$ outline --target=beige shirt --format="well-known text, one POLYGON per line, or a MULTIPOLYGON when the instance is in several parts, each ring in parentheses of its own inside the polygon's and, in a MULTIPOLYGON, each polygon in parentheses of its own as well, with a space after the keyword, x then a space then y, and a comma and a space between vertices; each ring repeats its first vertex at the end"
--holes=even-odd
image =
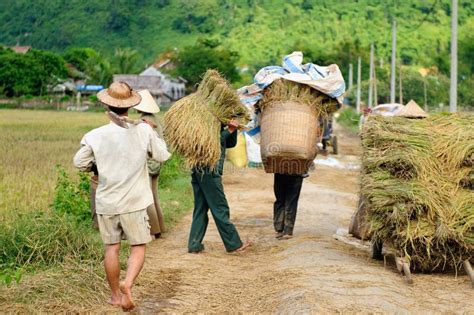
POLYGON ((154 202, 152 192, 150 187, 147 166, 147 156, 161 162, 166 161, 170 156, 164 141, 160 139, 151 127, 145 123, 134 125, 129 124, 129 129, 122 128, 111 122, 110 124, 97 128, 87 133, 81 141, 81 148, 74 157, 74 165, 82 171, 88 171, 95 161, 99 175, 99 181, 96 193, 96 213, 101 214, 119 214, 128 213, 144 209, 154 202))

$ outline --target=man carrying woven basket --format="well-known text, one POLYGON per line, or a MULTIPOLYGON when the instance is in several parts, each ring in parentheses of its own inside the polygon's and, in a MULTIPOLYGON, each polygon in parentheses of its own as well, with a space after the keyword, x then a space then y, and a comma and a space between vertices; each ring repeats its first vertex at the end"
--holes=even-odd
POLYGON ((221 151, 221 155, 215 171, 208 168, 193 168, 192 177, 192 184, 194 195, 194 206, 193 219, 188 244, 188 253, 198 253, 205 249, 202 243, 208 224, 208 210, 210 209, 219 232, 227 252, 242 252, 250 246, 250 243, 242 243, 239 235, 234 225, 230 221, 230 215, 228 203, 225 196, 222 183, 222 178, 225 155, 226 148, 231 148, 236 146, 237 142, 237 134, 236 130, 239 124, 236 120, 231 120, 228 124, 226 129, 222 129, 220 137, 221 151))
MULTIPOLYGON (((99 179, 96 195, 96 210, 101 237, 105 246, 105 252, 104 263, 107 279, 112 292, 111 298, 108 303, 114 305, 121 305, 124 311, 129 311, 134 308, 131 292, 133 283, 144 265, 146 243, 151 241, 149 221, 146 208, 154 202, 150 187, 147 166, 147 157, 150 156, 158 162, 165 162, 170 156, 163 140, 159 139, 151 127, 146 123, 119 125, 112 122, 87 133, 81 140, 81 147, 74 157, 74 165, 82 171, 90 171, 95 163, 99 174, 99 179), (126 238, 131 246, 126 275, 124 281, 120 283, 120 266, 119 255, 121 238, 126 238)), ((101 91, 97 96, 100 102, 106 105, 110 111, 124 118, 128 115, 128 109, 140 103, 142 97, 123 82, 116 82, 111 84, 109 88, 101 91)))

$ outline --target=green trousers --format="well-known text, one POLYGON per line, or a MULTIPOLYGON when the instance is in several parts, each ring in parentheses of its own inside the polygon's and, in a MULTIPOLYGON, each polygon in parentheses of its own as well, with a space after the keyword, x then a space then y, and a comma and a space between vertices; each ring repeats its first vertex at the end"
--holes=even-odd
POLYGON ((229 207, 224 193, 221 176, 216 174, 192 172, 192 184, 194 195, 194 208, 193 217, 188 244, 188 252, 198 252, 204 249, 202 242, 205 235, 208 224, 208 210, 210 209, 220 235, 225 247, 228 252, 235 250, 242 246, 241 240, 235 227, 230 221, 229 207))

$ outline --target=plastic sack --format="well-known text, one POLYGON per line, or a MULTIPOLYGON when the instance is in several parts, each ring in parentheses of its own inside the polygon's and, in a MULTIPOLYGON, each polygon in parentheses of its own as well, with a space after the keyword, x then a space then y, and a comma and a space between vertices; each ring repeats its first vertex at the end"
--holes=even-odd
POLYGON ((243 133, 239 132, 237 139, 237 145, 233 148, 227 149, 226 152, 227 154, 227 158, 234 166, 239 167, 246 167, 247 165, 246 139, 243 133))

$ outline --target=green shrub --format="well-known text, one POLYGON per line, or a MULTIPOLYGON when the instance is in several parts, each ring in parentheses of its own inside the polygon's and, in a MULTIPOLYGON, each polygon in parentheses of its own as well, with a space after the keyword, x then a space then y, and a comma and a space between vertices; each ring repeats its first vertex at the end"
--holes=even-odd
POLYGON ((182 157, 173 153, 170 159, 163 164, 161 168, 159 179, 159 184, 160 188, 168 187, 172 182, 178 178, 182 177, 186 172, 184 165, 184 161, 182 157))
POLYGON ((360 118, 360 114, 357 114, 357 113, 353 108, 349 107, 345 107, 345 108, 340 111, 339 110, 339 115, 337 118, 337 122, 344 127, 352 131, 357 132, 358 130, 358 126, 360 118))
POLYGON ((21 281, 22 275, 22 271, 21 269, 14 266, 15 265, 11 263, 9 264, 1 264, 0 267, 0 284, 3 283, 8 287, 10 287, 14 279, 17 284, 21 281))
POLYGON ((79 222, 89 221, 91 217, 90 204, 90 177, 88 173, 80 172, 78 173, 79 177, 79 182, 76 184, 71 181, 67 173, 62 167, 57 166, 58 176, 53 203, 51 206, 52 210, 59 214, 64 214, 70 217, 71 220, 75 220, 79 222))

